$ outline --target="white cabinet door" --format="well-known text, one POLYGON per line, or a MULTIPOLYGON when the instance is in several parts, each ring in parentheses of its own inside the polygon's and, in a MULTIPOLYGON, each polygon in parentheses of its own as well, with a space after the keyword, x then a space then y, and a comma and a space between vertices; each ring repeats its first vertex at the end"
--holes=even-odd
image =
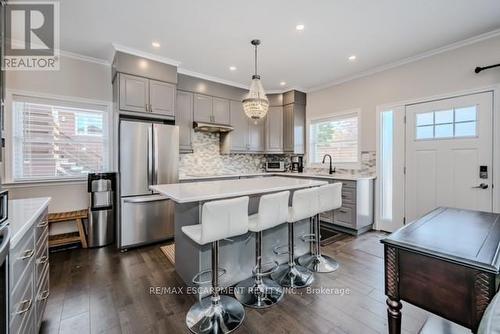
POLYGON ((493 97, 491 92, 477 94, 406 106, 406 210, 406 221, 409 222, 427 213, 437 207, 443 206, 492 212, 492 126, 493 97), (487 168, 489 175, 480 178, 480 168, 487 168))
POLYGON ((120 87, 119 106, 120 110, 142 112, 148 112, 149 94, 149 86, 148 79, 124 74, 119 74, 120 80, 120 87))
POLYGON ((175 98, 176 90, 174 85, 158 81, 153 80, 149 80, 149 84, 151 112, 171 116, 175 115, 174 109, 175 103, 175 98))

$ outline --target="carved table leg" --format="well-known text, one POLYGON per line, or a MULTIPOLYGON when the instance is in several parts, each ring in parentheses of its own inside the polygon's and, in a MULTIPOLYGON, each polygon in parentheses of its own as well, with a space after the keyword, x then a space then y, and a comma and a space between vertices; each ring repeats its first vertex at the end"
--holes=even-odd
POLYGON ((388 317, 389 334, 400 334, 401 332, 401 311, 402 305, 400 301, 394 299, 388 298, 386 302, 388 307, 387 311, 388 317))
POLYGON ((385 291, 388 298, 386 303, 388 307, 388 320, 389 334, 401 334, 401 310, 402 306, 399 295, 399 262, 397 249, 386 245, 385 248, 385 291))

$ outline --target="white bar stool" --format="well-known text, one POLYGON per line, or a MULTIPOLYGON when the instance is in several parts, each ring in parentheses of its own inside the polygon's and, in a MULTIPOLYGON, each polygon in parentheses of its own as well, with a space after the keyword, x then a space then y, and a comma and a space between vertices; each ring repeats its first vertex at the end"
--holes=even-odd
POLYGON ((198 280, 202 274, 211 272, 211 279, 212 287, 211 296, 202 299, 191 307, 186 316, 186 325, 192 333, 230 333, 240 326, 246 314, 241 303, 232 297, 218 294, 220 289, 218 285, 219 273, 219 240, 246 234, 248 230, 248 209, 249 197, 241 197, 239 198, 208 202, 202 206, 202 219, 201 224, 186 226, 182 227, 182 232, 199 245, 212 244, 211 269, 199 273, 193 278, 193 282, 200 284, 198 280))
POLYGON ((265 195, 260 197, 258 213, 249 217, 249 231, 254 232, 256 240, 256 264, 253 271, 254 276, 237 284, 235 290, 235 296, 243 305, 254 308, 264 308, 272 306, 281 300, 284 294, 283 289, 278 283, 267 277, 275 271, 278 267, 278 263, 270 270, 266 272, 262 272, 262 231, 269 229, 281 224, 286 223, 288 215, 288 204, 290 192, 286 191, 273 194, 265 195))
POLYGON ((337 209, 342 206, 342 183, 341 182, 325 185, 317 188, 318 194, 318 208, 313 219, 314 229, 314 237, 309 241, 312 241, 314 246, 312 254, 306 254, 298 258, 298 263, 313 272, 324 273, 332 272, 338 269, 339 265, 337 261, 330 257, 321 254, 320 239, 320 213, 337 209))
POLYGON ((294 223, 304 219, 312 217, 316 214, 317 202, 317 188, 309 188, 295 191, 292 200, 292 206, 288 208, 288 216, 287 220, 288 226, 288 252, 280 252, 279 249, 282 246, 275 248, 275 254, 283 254, 288 253, 289 257, 288 263, 283 264, 279 266, 276 272, 270 276, 283 287, 303 288, 311 285, 314 280, 313 273, 306 268, 302 266, 295 264, 294 257, 294 223))

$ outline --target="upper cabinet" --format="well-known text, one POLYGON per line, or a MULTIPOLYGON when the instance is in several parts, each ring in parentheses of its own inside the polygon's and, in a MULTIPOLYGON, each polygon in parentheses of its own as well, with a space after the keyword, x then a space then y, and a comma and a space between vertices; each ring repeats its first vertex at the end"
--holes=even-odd
POLYGON ((194 94, 194 121, 198 122, 202 122, 224 124, 230 124, 230 101, 226 99, 219 98, 201 94, 194 94))
POLYGON ((261 120, 256 123, 247 117, 243 109, 241 101, 230 101, 230 120, 233 131, 225 134, 221 134, 221 153, 264 153, 265 149, 265 120, 261 120))
POLYGON ((120 110, 134 111, 141 112, 148 112, 149 96, 149 88, 148 79, 124 74, 120 74, 120 90, 119 106, 120 110))
POLYGON ((179 126, 179 149, 181 153, 187 153, 192 152, 193 114, 193 102, 194 94, 190 92, 181 91, 177 91, 176 103, 175 124, 179 126))
POLYGON ((235 152, 243 152, 248 150, 248 138, 249 124, 248 119, 244 112, 242 104, 240 101, 230 101, 231 123, 234 129, 228 136, 230 136, 231 146, 229 150, 235 152))
POLYGON ((213 114, 212 98, 213 97, 199 94, 194 94, 194 121, 199 122, 208 122, 208 123, 212 122, 213 114))
POLYGON ((265 132, 266 130, 265 139, 266 147, 265 151, 271 153, 283 153, 284 149, 283 144, 283 106, 276 106, 274 107, 270 107, 266 118, 265 125, 265 132))
POLYGON ((148 112, 171 117, 175 116, 175 94, 176 90, 174 85, 168 83, 131 75, 119 73, 119 109, 123 111, 142 112, 148 112))
POLYGON ((306 94, 298 91, 291 91, 283 94, 283 101, 284 105, 283 110, 283 141, 284 153, 305 154, 305 114, 306 94))
POLYGON ((224 124, 230 124, 230 101, 226 99, 223 99, 214 97, 213 100, 213 115, 214 121, 215 123, 224 124))
POLYGON ((249 119, 248 144, 248 151, 250 152, 263 153, 265 150, 265 120, 260 120, 256 122, 249 119))
POLYGON ((175 116, 175 99, 176 91, 175 86, 170 84, 158 81, 153 80, 149 80, 150 104, 150 111, 159 114, 163 114, 171 116, 175 116))

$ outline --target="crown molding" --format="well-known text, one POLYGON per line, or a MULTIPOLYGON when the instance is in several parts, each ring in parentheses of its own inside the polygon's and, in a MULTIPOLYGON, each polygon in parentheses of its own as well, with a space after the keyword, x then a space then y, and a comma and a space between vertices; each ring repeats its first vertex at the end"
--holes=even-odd
POLYGON ((60 55, 66 57, 83 61, 90 62, 106 66, 111 66, 111 64, 108 60, 97 58, 92 57, 75 53, 63 50, 58 50, 60 51, 60 55))
POLYGON ((250 86, 239 83, 208 75, 193 71, 179 67, 177 72, 179 73, 177 74, 182 74, 202 79, 227 85, 240 88, 247 90, 248 90, 250 86))
POLYGON ((325 84, 310 88, 305 92, 313 92, 325 89, 331 87, 357 79, 365 77, 391 69, 398 67, 440 54, 483 41, 489 39, 500 36, 500 28, 492 31, 482 34, 460 41, 449 44, 442 47, 424 52, 398 61, 373 68, 354 75, 345 77, 325 84))
POLYGON ((116 53, 116 51, 120 51, 126 53, 141 57, 156 61, 177 67, 181 64, 181 62, 170 58, 164 57, 154 54, 146 52, 136 49, 121 45, 121 44, 112 43, 112 45, 115 51, 113 54, 113 58, 114 57, 114 53, 116 53))

